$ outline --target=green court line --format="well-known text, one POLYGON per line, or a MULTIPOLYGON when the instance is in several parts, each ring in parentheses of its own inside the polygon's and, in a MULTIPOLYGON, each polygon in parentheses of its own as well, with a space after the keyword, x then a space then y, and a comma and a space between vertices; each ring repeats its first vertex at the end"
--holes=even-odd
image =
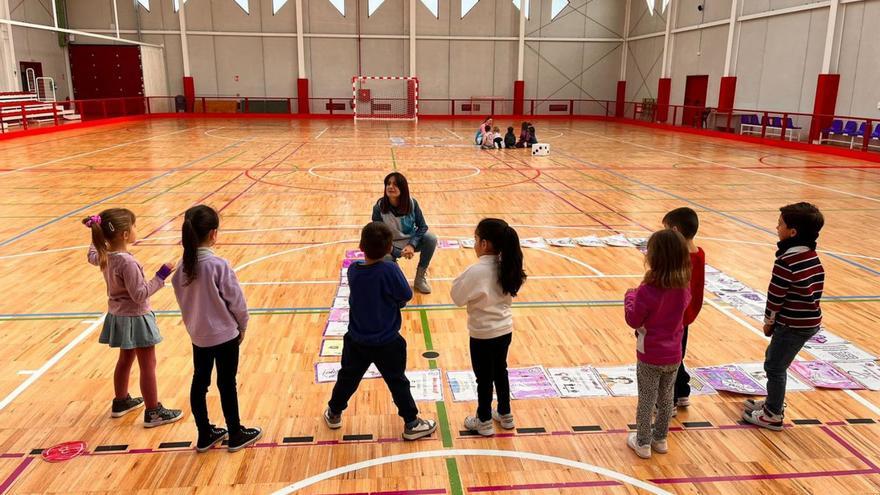
MULTIPOLYGON (((436 406, 437 416, 436 420, 439 426, 443 448, 453 448, 453 442, 452 435, 449 426, 448 416, 444 400, 435 402, 436 406)), ((456 459, 452 457, 446 459, 446 466, 450 487, 450 493, 454 495, 463 495, 464 491, 456 459)), ((431 336, 429 323, 426 309, 419 309, 425 347, 429 351, 433 350, 433 344, 431 336)), ((437 369, 436 360, 432 359, 428 361, 430 369, 437 369)))
POLYGON ((451 457, 446 459, 446 464, 450 485, 450 493, 453 495, 463 495, 464 491, 459 472, 456 459, 451 457))

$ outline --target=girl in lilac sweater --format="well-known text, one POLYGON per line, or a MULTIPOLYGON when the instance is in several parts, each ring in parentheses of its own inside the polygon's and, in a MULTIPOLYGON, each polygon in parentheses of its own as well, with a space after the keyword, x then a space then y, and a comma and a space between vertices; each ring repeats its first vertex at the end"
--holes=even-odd
POLYGON ((227 261, 214 255, 210 247, 215 244, 219 226, 219 217, 215 210, 205 205, 198 205, 186 211, 182 228, 182 241, 184 252, 181 269, 175 273, 172 282, 184 323, 193 343, 194 371, 190 394, 190 403, 198 431, 197 452, 205 452, 228 437, 228 448, 230 452, 238 451, 257 441, 262 435, 261 428, 247 428, 240 424, 236 382, 240 345, 245 336, 249 315, 244 297, 234 272, 227 261), (206 397, 215 363, 217 368, 217 385, 228 430, 211 425, 208 415, 206 397))
POLYGON ((678 367, 682 359, 683 316, 691 298, 689 287, 691 264, 686 241, 678 232, 668 229, 655 232, 648 241, 646 260, 648 270, 641 285, 637 288, 628 290, 625 295, 625 318, 628 325, 636 330, 637 344, 638 407, 636 420, 638 432, 628 435, 627 445, 643 458, 650 458, 652 450, 660 454, 668 452, 667 437, 669 420, 672 412, 674 383, 678 367), (651 423, 652 415, 656 416, 653 428, 651 423))
POLYGON ((118 418, 145 405, 144 426, 149 428, 178 421, 182 416, 181 410, 165 409, 158 400, 155 345, 162 341, 153 311, 150 306, 149 297, 163 287, 167 276, 171 274, 173 265, 169 264, 163 265, 149 281, 145 278, 143 268, 128 250, 129 245, 137 241, 136 217, 130 210, 122 208, 111 208, 82 220, 83 224, 90 229, 92 242, 88 252, 88 263, 100 267, 107 286, 108 310, 104 320, 99 342, 120 350, 114 374, 115 397, 111 407, 111 417, 118 418), (140 390, 144 397, 131 397, 128 392, 130 370, 136 358, 140 369, 140 390))

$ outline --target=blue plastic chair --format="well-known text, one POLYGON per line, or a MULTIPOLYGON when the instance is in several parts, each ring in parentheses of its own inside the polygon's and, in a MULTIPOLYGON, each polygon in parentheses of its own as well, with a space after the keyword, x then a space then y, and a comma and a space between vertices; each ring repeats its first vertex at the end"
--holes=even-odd
POLYGON ((838 119, 834 119, 831 126, 823 130, 822 133, 829 134, 843 134, 843 124, 842 120, 838 119))
POLYGON ((772 121, 772 127, 777 127, 781 128, 782 126, 782 119, 779 117, 772 117, 771 123, 772 121))
POLYGON ((798 127, 793 124, 793 122, 792 118, 786 118, 786 127, 790 129, 801 129, 801 127, 798 127))
POLYGON ((850 136, 856 135, 857 129, 857 123, 854 121, 847 121, 842 131, 842 134, 850 136))
POLYGON ((874 129, 872 135, 871 133, 871 138, 874 139, 880 139, 880 122, 875 122, 874 125, 874 129))

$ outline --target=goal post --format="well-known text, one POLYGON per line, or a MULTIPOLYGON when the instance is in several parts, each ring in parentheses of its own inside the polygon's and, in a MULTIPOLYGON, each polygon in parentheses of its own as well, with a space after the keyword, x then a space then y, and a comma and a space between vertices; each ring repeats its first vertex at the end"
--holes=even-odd
POLYGON ((419 82, 417 77, 389 76, 354 76, 352 80, 353 98, 353 112, 355 120, 416 120, 418 116, 418 92, 419 82))

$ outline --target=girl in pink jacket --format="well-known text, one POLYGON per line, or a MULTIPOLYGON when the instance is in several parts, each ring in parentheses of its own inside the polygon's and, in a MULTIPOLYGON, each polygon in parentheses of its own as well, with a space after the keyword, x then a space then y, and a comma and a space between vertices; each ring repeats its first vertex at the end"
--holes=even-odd
POLYGON ((625 316, 627 324, 636 331, 637 343, 637 375, 638 387, 637 432, 628 435, 627 444, 642 458, 650 458, 652 450, 660 454, 668 452, 667 440, 668 426, 673 404, 673 388, 678 367, 682 359, 683 316, 691 297, 689 287, 691 264, 686 241, 678 232, 668 229, 655 232, 648 241, 646 260, 648 268, 642 283, 638 288, 627 290, 625 297, 625 316), (651 421, 655 403, 657 407, 655 422, 652 427, 651 421))

